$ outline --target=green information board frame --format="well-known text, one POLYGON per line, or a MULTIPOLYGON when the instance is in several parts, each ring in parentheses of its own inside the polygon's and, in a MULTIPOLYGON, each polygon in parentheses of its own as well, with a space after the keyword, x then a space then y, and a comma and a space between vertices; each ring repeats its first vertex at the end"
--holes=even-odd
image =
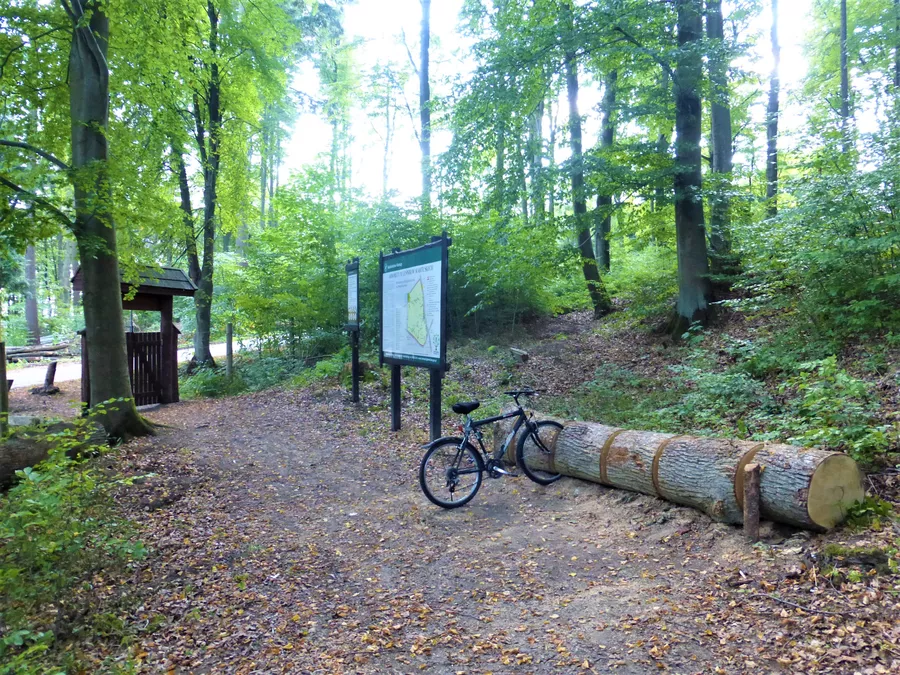
POLYGON ((441 413, 442 379, 449 367, 446 354, 447 346, 449 257, 448 250, 453 241, 444 231, 440 237, 433 237, 431 242, 420 247, 403 251, 395 249, 389 254, 379 253, 379 363, 391 365, 391 429, 396 432, 401 426, 401 366, 428 368, 430 372, 430 429, 432 441, 441 436, 441 413))

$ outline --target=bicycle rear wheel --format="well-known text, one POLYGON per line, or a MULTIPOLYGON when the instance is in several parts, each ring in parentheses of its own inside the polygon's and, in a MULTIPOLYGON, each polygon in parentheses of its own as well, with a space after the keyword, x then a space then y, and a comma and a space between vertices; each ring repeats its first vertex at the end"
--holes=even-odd
POLYGON ((562 425, 554 421, 538 421, 534 431, 524 430, 518 439, 516 451, 516 460, 518 465, 529 479, 541 485, 549 485, 557 480, 562 476, 555 470, 553 459, 553 448, 562 425))
POLYGON ((469 443, 465 443, 459 438, 450 438, 430 448, 421 461, 419 472, 420 487, 428 499, 433 503, 445 509, 457 508, 469 502, 475 495, 481 486, 484 463, 479 453, 469 443))

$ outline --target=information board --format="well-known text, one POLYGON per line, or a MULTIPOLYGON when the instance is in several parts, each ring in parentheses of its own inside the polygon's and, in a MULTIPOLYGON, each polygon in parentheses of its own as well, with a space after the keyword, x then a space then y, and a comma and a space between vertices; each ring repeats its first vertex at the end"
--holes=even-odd
POLYGON ((447 250, 449 239, 445 236, 419 248, 391 253, 381 257, 381 326, 380 349, 382 362, 397 365, 409 365, 446 370, 446 326, 447 250))
POLYGON ((347 279, 347 330, 358 330, 359 326, 359 261, 358 258, 346 265, 347 279))

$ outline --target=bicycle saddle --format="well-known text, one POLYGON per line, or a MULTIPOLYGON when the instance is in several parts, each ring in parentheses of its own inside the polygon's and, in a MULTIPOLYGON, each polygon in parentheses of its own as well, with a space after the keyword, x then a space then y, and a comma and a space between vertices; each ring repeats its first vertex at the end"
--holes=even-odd
POLYGON ((477 409, 480 405, 480 401, 473 401, 453 404, 452 409, 455 413, 460 414, 468 414, 472 412, 477 409))

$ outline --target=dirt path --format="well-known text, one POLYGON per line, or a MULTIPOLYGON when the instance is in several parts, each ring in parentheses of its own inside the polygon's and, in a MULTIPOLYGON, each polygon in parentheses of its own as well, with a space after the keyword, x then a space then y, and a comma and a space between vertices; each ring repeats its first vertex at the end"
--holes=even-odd
MULTIPOLYGON (((144 538, 155 553, 131 581, 141 586, 141 609, 126 618, 145 630, 133 651, 148 672, 211 673, 705 673, 810 672, 816 649, 803 646, 816 636, 792 611, 763 597, 747 599, 750 587, 775 588, 798 569, 796 539, 764 552, 747 546, 734 528, 713 524, 703 515, 656 500, 565 478, 547 489, 521 479, 488 480, 470 506, 450 513, 432 506, 418 490, 416 471, 427 424, 423 415, 404 411, 405 432, 387 433, 383 389, 377 384, 364 387, 362 404, 354 407, 340 390, 268 392, 222 401, 186 402, 150 414, 156 422, 169 425, 158 437, 127 446, 126 469, 133 473, 155 472, 122 505, 148 526, 144 538)), ((828 615, 818 626, 833 631, 851 619, 828 615)))

